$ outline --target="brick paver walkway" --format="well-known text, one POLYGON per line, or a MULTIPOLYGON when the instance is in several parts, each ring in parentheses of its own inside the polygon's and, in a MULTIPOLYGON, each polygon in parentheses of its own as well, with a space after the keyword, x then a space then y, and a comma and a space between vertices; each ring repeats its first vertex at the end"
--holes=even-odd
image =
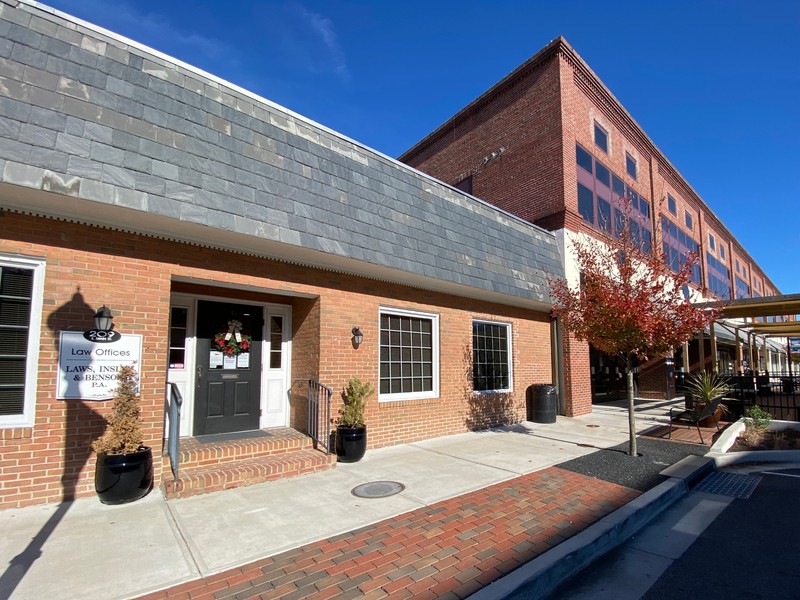
POLYGON ((145 596, 146 600, 213 600, 255 598, 273 599, 380 598, 449 599, 464 598, 541 554, 636 497, 639 492, 611 483, 553 467, 403 514, 396 517, 237 568, 145 596))

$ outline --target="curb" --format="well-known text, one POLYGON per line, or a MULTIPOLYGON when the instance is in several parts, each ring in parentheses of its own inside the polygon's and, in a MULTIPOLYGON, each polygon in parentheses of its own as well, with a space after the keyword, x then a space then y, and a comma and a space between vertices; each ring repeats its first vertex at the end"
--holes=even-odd
POLYGON ((644 493, 629 503, 606 516, 584 530, 502 578, 469 596, 469 600, 501 600, 509 597, 525 585, 525 600, 539 600, 550 594, 562 583, 633 535, 659 514, 687 493, 692 482, 714 469, 714 461, 710 459, 698 462, 696 457, 688 457, 669 468, 682 471, 680 476, 672 477, 644 493))
MULTIPOLYGON (((685 495, 696 482, 715 469, 742 463, 800 463, 800 450, 753 451, 726 453, 745 426, 740 420, 725 431, 704 457, 688 456, 660 473, 670 478, 569 539, 470 596, 468 600, 504 600, 513 596, 520 588, 525 587, 525 600, 541 600, 553 593, 557 587, 584 568, 628 539, 663 511, 685 495)), ((791 425, 773 421, 781 429, 791 425)))
MULTIPOLYGON (((774 450, 744 451, 729 453, 728 449, 732 446, 738 436, 745 428, 744 419, 740 420, 728 427, 719 437, 706 456, 713 459, 717 468, 746 463, 793 463, 800 462, 800 450, 774 450)), ((778 431, 796 427, 796 423, 788 421, 772 421, 770 429, 778 431)))

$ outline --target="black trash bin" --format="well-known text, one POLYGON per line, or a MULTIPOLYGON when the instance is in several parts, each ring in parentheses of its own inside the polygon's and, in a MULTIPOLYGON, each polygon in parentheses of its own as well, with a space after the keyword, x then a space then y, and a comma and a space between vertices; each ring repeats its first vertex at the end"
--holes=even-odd
POLYGON ((558 394, 555 386, 550 384, 544 385, 533 385, 528 388, 526 400, 527 406, 527 420, 539 423, 555 423, 556 419, 558 404, 558 394))

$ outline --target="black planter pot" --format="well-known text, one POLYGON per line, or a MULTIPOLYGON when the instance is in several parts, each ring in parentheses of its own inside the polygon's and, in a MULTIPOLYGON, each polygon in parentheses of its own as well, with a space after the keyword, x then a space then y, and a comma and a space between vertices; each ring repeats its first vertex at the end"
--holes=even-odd
POLYGON ((119 455, 98 454, 95 473, 95 490, 101 502, 105 504, 121 504, 137 500, 145 496, 151 489, 153 485, 153 469, 151 448, 146 447, 134 453, 119 455))
POLYGON ((366 427, 348 427, 338 426, 336 430, 336 452, 338 461, 347 463, 356 462, 362 459, 365 454, 367 446, 367 436, 366 427))

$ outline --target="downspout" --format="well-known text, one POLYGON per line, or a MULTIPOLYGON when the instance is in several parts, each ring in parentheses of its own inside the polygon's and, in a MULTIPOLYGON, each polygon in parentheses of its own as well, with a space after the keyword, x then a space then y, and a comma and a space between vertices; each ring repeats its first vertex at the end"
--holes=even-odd
POLYGON ((565 383, 563 359, 563 341, 562 328, 558 317, 551 319, 551 358, 552 380, 557 389, 559 403, 558 410, 558 414, 562 416, 566 414, 566 403, 565 394, 566 388, 565 383))

